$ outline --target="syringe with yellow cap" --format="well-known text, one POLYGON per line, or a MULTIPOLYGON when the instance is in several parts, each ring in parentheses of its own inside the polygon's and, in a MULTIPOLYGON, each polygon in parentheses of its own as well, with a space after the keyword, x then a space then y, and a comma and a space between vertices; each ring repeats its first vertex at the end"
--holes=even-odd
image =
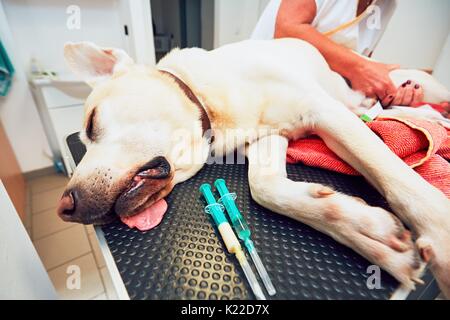
POLYGON ((236 194, 229 192, 224 179, 217 179, 214 184, 221 197, 219 203, 223 204, 230 219, 234 229, 239 238, 242 240, 250 255, 255 264, 257 270, 270 296, 276 294, 276 291, 268 274, 260 258, 252 240, 251 239, 251 232, 249 227, 243 216, 235 204, 236 194))
POLYGON ((223 212, 223 207, 221 204, 217 203, 211 190, 211 186, 206 183, 201 185, 200 190, 208 204, 205 208, 205 212, 212 215, 214 221, 229 253, 235 254, 236 257, 251 287, 253 292, 258 300, 267 300, 259 284, 255 275, 248 262, 240 244, 237 238, 223 212))

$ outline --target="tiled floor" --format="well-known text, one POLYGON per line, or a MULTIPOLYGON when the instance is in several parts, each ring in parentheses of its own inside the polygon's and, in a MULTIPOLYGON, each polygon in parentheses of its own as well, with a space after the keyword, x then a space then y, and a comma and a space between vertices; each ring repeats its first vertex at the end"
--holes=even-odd
POLYGON ((65 176, 56 174, 45 176, 28 180, 29 201, 28 205, 31 213, 30 222, 27 229, 38 253, 60 298, 65 299, 117 299, 113 285, 100 250, 93 226, 84 226, 77 224, 63 222, 56 214, 56 205, 68 180, 65 176), (80 289, 68 289, 66 285, 67 279, 71 274, 67 272, 70 265, 76 265, 80 268, 81 280, 80 289))

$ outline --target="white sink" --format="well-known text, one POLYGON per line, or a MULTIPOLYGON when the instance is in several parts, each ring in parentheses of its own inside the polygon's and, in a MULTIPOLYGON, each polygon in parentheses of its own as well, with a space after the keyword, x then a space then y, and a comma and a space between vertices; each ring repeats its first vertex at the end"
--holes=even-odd
POLYGON ((52 87, 60 91, 66 95, 73 98, 78 99, 84 99, 88 96, 92 89, 84 82, 78 79, 72 77, 64 76, 56 79, 46 78, 41 78, 31 79, 30 84, 35 87, 52 87))

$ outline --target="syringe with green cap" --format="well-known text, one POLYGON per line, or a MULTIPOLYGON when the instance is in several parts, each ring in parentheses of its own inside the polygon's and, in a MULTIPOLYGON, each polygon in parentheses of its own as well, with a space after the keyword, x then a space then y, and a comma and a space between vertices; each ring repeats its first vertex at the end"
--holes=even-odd
POLYGON ((224 179, 217 179, 214 184, 221 197, 218 203, 222 203, 225 207, 234 229, 238 236, 243 242, 256 266, 258 272, 270 296, 275 295, 276 291, 266 270, 254 246, 254 244, 250 237, 251 236, 251 232, 244 218, 235 203, 236 195, 235 193, 230 193, 225 183, 224 179))
POLYGON ((212 215, 214 221, 217 226, 228 251, 229 252, 235 255, 244 272, 245 275, 255 295, 258 300, 267 300, 261 288, 253 271, 250 266, 238 240, 223 212, 223 207, 221 204, 217 203, 211 190, 211 186, 206 183, 201 185, 200 190, 208 204, 205 208, 205 212, 212 215))

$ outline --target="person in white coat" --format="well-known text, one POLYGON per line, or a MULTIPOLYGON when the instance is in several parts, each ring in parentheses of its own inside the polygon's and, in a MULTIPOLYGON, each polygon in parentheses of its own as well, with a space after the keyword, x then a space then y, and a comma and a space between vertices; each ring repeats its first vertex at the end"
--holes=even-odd
POLYGON ((319 50, 333 70, 346 78, 353 89, 363 92, 366 96, 376 98, 385 106, 394 105, 414 105, 423 101, 423 91, 419 84, 409 81, 396 88, 389 77, 389 72, 400 67, 397 65, 380 63, 367 59, 362 56, 370 56, 375 48, 396 8, 396 0, 271 0, 260 18, 252 35, 252 39, 269 39, 289 37, 298 38, 311 43, 319 50))

